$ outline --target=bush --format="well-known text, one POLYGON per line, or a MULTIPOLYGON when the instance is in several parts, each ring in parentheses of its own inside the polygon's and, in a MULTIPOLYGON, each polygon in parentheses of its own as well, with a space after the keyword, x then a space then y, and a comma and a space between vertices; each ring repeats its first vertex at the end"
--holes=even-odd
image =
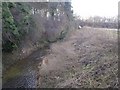
POLYGON ((29 9, 29 8, 21 3, 7 2, 3 2, 2 5, 2 50, 6 52, 10 52, 14 49, 18 47, 19 44, 21 39, 25 36, 27 31, 28 31, 29 27, 30 18, 29 9), (17 21, 17 18, 15 17, 20 16, 22 16, 18 18, 20 18, 20 21, 17 21), (14 11, 14 12, 12 11, 13 9, 14 11), (17 16, 16 14, 17 12, 17 16))

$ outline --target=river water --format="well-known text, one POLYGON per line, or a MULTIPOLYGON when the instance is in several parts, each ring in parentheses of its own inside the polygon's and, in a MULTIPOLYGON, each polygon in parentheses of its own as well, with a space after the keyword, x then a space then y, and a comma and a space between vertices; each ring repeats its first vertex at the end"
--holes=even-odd
POLYGON ((2 87, 5 88, 36 88, 37 84, 37 68, 38 64, 43 60, 40 58, 46 54, 46 50, 39 50, 41 49, 38 50, 33 53, 28 57, 24 59, 19 61, 11 67, 8 69, 3 73, 3 83, 2 87))

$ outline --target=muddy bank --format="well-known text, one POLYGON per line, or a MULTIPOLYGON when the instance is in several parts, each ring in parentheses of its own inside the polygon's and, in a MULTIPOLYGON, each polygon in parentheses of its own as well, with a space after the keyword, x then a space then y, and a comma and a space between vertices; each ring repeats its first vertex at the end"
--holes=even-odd
MULTIPOLYGON (((3 88, 13 88, 11 87, 18 88, 36 88, 37 86, 37 81, 38 83, 37 79, 38 75, 37 76, 39 63, 40 62, 42 61, 44 56, 49 53, 50 47, 50 45, 54 42, 50 42, 48 43, 44 43, 42 44, 44 45, 40 44, 40 49, 38 49, 39 45, 38 46, 38 47, 30 49, 32 50, 30 52, 29 49, 31 48, 27 49, 26 47, 25 52, 29 52, 30 53, 25 53, 18 51, 13 52, 14 54, 10 53, 12 54, 10 54, 5 55, 4 53, 3 61, 4 59, 3 64, 5 64, 4 68, 3 69, 3 88), (10 58, 10 62, 9 60, 10 58), (39 50, 36 50, 37 49, 39 50), (9 62, 6 62, 7 61, 9 62), (9 66, 6 66, 7 65, 9 66)), ((58 40, 53 43, 56 43, 58 41, 62 42, 62 39, 58 39, 58 40)))

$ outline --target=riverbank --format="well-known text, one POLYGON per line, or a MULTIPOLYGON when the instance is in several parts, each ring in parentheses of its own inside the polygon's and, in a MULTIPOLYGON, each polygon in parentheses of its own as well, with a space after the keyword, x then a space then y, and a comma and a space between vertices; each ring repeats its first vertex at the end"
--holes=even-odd
POLYGON ((117 40, 117 32, 113 30, 109 30, 92 28, 83 27, 83 28, 78 30, 70 31, 64 39, 60 41, 52 43, 49 48, 44 49, 40 49, 32 53, 31 55, 24 59, 19 61, 11 67, 4 72, 3 73, 3 88, 13 88, 11 87, 18 88, 59 88, 64 87, 62 88, 68 87, 79 88, 83 87, 88 88, 94 88, 92 87, 99 88, 114 87, 118 87, 118 80, 117 76, 118 64, 118 56, 117 51, 118 47, 117 40))

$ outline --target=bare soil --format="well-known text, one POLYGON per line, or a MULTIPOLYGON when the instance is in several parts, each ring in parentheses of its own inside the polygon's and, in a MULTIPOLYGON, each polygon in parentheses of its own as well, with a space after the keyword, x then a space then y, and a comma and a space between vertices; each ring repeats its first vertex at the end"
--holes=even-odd
POLYGON ((91 28, 89 27, 83 27, 82 29, 71 31, 66 37, 63 41, 60 41, 51 45, 50 48, 49 53, 43 57, 43 58, 42 62, 39 63, 38 70, 38 87, 41 88, 83 88, 81 87, 88 88, 97 88, 118 87, 118 77, 117 79, 118 72, 117 74, 118 68, 118 56, 117 49, 118 51, 117 35, 117 31, 115 30, 91 28))

